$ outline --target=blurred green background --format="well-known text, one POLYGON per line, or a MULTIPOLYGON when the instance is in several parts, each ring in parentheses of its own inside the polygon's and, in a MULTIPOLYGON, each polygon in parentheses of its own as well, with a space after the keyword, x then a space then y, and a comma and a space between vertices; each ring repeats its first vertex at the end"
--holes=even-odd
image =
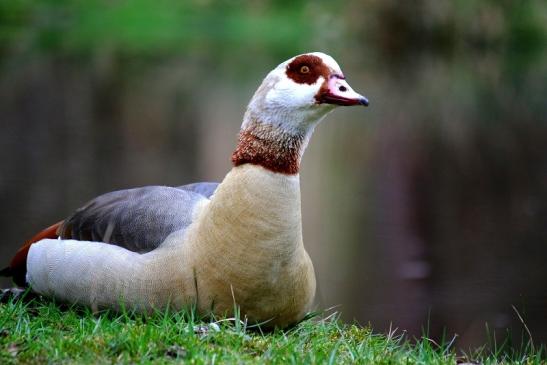
POLYGON ((372 324, 377 332, 396 327, 418 337, 425 327, 433 338, 457 333, 460 348, 485 343, 486 326, 500 337, 510 332, 518 343, 524 330, 512 306, 517 307, 537 342, 547 342, 547 56, 547 2, 542 0, 504 1, 445 0, 385 1, 201 1, 150 0, 118 1, 0 0, 0 229, 4 235, 0 248, 1 265, 5 265, 18 245, 39 230, 59 220, 91 198, 106 191, 150 184, 178 185, 194 181, 221 180, 230 167, 230 157, 246 104, 266 73, 289 56, 310 51, 324 51, 338 60, 351 86, 371 100, 370 108, 346 108, 335 111, 316 131, 305 156, 301 173, 305 244, 315 264, 319 285, 318 299, 323 308, 337 305, 346 320, 372 324))

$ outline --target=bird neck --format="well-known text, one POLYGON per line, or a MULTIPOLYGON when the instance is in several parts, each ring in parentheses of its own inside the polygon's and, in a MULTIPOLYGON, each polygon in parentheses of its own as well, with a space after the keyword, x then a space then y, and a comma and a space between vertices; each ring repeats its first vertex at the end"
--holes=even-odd
POLYGON ((280 124, 266 123, 257 118, 253 117, 248 113, 239 134, 239 140, 236 148, 232 155, 232 161, 235 167, 245 164, 250 164, 259 165, 271 171, 291 175, 298 174, 302 155, 312 132, 308 131, 289 130, 280 124))
POLYGON ((216 252, 215 266, 229 266, 245 257, 247 264, 257 260, 256 269, 263 268, 267 260, 290 260, 297 250, 303 250, 299 174, 292 175, 276 173, 252 164, 246 164, 232 168, 215 192, 206 208, 197 213, 195 226, 188 230, 187 241, 194 245, 191 249, 211 256, 211 252, 216 252))

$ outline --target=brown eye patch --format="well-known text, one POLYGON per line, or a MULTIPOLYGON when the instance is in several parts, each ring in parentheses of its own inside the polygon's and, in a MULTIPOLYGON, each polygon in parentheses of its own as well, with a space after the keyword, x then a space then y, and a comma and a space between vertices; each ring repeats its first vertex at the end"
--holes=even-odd
POLYGON ((286 68, 286 73, 288 77, 297 83, 302 84, 314 84, 321 75, 327 80, 330 73, 329 67, 325 65, 320 57, 312 55, 302 55, 295 58, 286 68))

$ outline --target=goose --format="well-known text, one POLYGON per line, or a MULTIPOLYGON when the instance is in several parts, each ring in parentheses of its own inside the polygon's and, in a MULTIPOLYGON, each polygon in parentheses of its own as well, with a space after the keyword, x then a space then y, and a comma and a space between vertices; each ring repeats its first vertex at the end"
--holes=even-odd
POLYGON ((177 187, 153 186, 110 192, 93 199, 63 220, 45 229, 24 244, 0 274, 11 277, 16 285, 29 287, 37 294, 93 308, 128 309, 144 313, 168 307, 180 310, 192 306, 199 314, 220 316, 232 314, 236 304, 242 316, 255 323, 265 323, 264 327, 286 327, 301 320, 312 307, 316 286, 313 264, 303 245, 299 172, 302 155, 317 124, 337 106, 368 105, 368 100, 350 87, 336 61, 328 55, 318 51, 296 56, 280 64, 267 75, 253 96, 244 115, 236 148, 231 157, 233 166, 221 183, 196 183, 177 187))

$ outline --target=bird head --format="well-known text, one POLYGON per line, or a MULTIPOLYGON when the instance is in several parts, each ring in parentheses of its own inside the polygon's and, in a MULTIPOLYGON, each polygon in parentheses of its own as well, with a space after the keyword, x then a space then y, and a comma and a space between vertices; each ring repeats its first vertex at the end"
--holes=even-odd
POLYGON ((337 62, 331 56, 318 52, 314 52, 296 56, 280 64, 268 74, 250 102, 245 120, 256 120, 289 131, 301 133, 309 131, 329 112, 337 106, 368 105, 368 99, 353 90, 346 80, 337 62))

